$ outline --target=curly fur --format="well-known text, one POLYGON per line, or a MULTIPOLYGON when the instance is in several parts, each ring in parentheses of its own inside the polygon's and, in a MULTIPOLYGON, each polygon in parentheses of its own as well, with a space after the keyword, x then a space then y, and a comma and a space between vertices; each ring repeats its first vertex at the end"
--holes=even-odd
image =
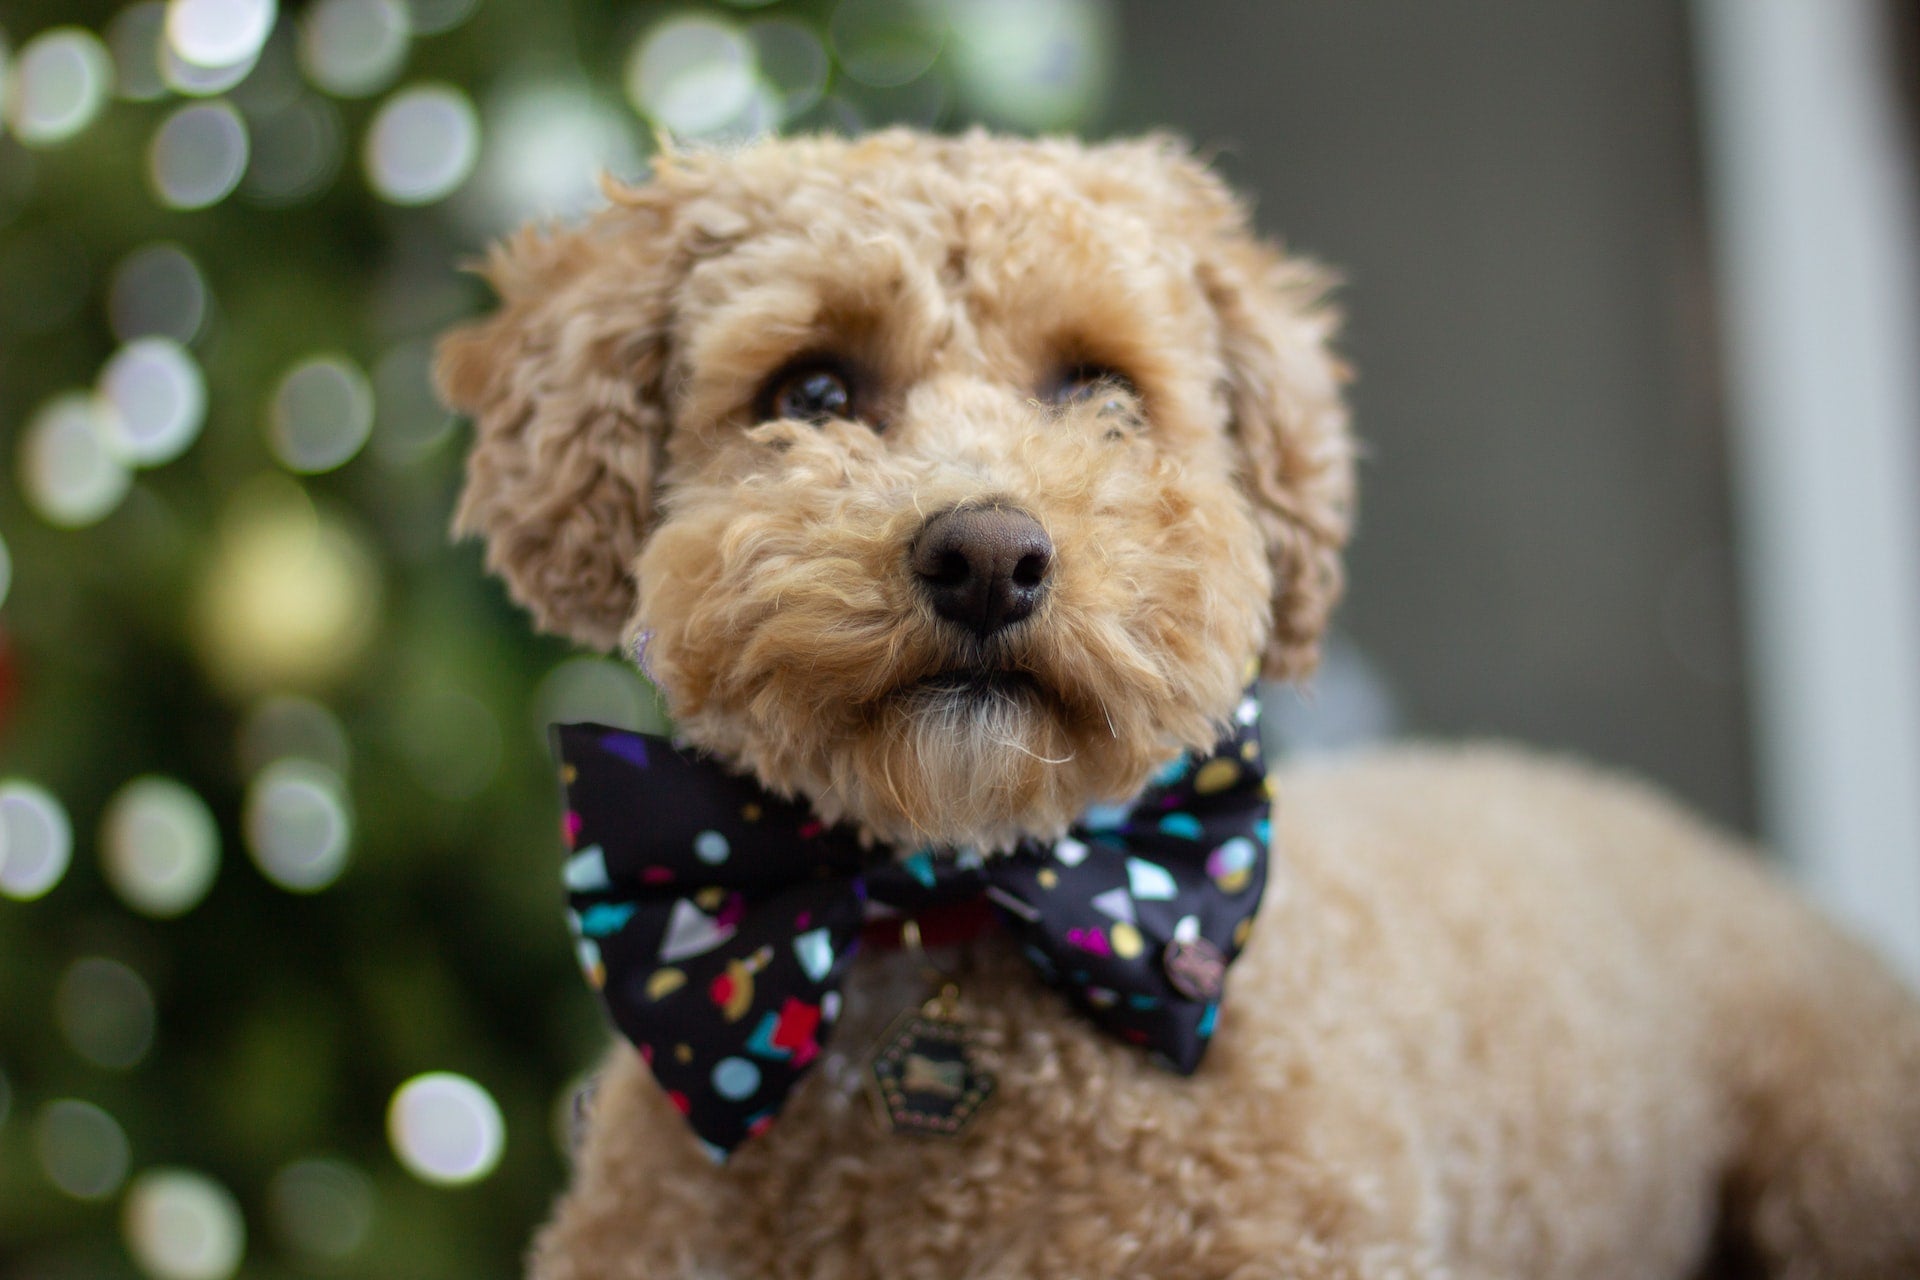
MULTIPOLYGON (((809 139, 667 158, 584 227, 522 232, 488 262, 501 309, 445 340, 440 385, 478 426, 457 527, 486 538, 489 564, 542 626, 596 646, 637 643, 689 739, 880 841, 990 846, 1056 831, 1090 802, 1128 796, 1171 751, 1208 744, 1251 671, 1306 672, 1341 587, 1340 552, 1351 522, 1351 452, 1324 274, 1253 238, 1244 209, 1213 176, 1165 138, 1100 146, 891 132, 856 141, 809 139), (929 515, 977 504, 1016 506, 1041 521, 1056 549, 1048 596, 1031 619, 983 644, 942 625, 916 587, 906 554, 929 515), (832 352, 874 388, 858 421, 761 421, 758 389, 795 356, 832 352), (1062 406, 1043 394, 1060 369, 1085 362, 1123 370, 1129 383, 1062 406), (923 680, 983 660, 1032 682, 980 697, 923 680)), ((855 968, 834 1048, 769 1134, 713 1169, 626 1047, 609 1058, 575 1180, 532 1260, 541 1280, 629 1277, 1410 1277, 1682 1280, 1712 1266, 1842 1280, 1920 1276, 1920 1010, 1877 965, 1753 870, 1750 856, 1634 785, 1502 751, 1410 752, 1279 776, 1276 874, 1208 1064, 1190 1081, 1167 1076, 1071 1015, 992 937, 949 956, 1002 1080, 1001 1098, 962 1141, 935 1145, 885 1137, 859 1097, 860 1049, 924 990, 913 961, 868 956, 855 968)))

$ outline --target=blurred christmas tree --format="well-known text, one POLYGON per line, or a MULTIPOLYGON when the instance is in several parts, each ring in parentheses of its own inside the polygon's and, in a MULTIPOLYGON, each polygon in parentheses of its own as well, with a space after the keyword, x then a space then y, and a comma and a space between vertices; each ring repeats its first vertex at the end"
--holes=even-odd
POLYGON ((0 6, 0 813, 0 1273, 10 1277, 506 1277, 563 1176, 565 1102, 606 1041, 596 1009, 574 973, 558 905, 556 803, 540 730, 554 718, 657 725, 654 694, 625 666, 538 640, 446 530, 462 437, 427 385, 433 334, 486 301, 457 265, 526 216, 574 216, 597 201, 597 171, 637 177, 656 129, 695 140, 891 122, 1080 126, 1098 109, 1111 68, 1111 19, 1099 0, 879 0, 696 7, 513 0, 323 0, 286 12, 272 0, 48 1, 0 6))

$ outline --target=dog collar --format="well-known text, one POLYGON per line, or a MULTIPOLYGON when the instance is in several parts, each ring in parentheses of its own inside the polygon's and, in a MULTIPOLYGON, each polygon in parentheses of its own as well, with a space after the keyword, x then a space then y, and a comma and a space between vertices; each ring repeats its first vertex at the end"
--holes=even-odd
POLYGON ((1260 752, 1257 701, 1249 694, 1213 751, 1171 761, 1132 804, 1092 810, 1061 839, 988 859, 970 851, 924 848, 903 856, 861 849, 856 836, 667 739, 589 724, 553 728, 565 794, 569 915, 582 967, 615 1022, 715 1159, 766 1128, 819 1054, 840 1010, 840 984, 868 929, 915 920, 926 942, 942 945, 933 931, 958 928, 987 901, 1038 972, 1098 1025, 1183 1075, 1197 1069, 1215 1029, 1226 969, 1243 947, 1266 880, 1270 793, 1260 752))

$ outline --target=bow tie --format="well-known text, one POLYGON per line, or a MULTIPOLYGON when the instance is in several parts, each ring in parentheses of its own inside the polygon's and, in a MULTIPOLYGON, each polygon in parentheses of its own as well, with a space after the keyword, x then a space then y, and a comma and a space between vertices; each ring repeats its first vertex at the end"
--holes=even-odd
POLYGON ((716 1160, 765 1128, 819 1054, 840 1010, 840 986, 870 919, 924 913, 986 898, 1043 979, 1062 990, 1093 1022, 1184 1075, 1196 1069, 1214 1031, 1226 968, 1243 946, 1267 878, 1269 794, 1258 739, 1258 702, 1249 694, 1214 750, 1169 762, 1130 805, 1092 809, 1061 840, 1027 843, 1004 857, 926 848, 906 855, 861 848, 855 836, 666 739, 590 724, 555 726, 552 739, 565 786, 569 913, 582 967, 614 1020, 716 1160))

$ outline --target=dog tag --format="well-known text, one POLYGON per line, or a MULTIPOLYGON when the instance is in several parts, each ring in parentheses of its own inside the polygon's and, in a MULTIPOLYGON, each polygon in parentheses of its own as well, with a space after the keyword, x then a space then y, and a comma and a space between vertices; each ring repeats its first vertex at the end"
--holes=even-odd
POLYGON ((924 1136, 954 1137, 963 1131, 992 1096, 997 1080, 980 1066, 973 1032, 957 1015, 957 990, 950 986, 920 1009, 908 1011, 888 1029, 870 1063, 875 1100, 885 1121, 895 1132, 924 1136))

